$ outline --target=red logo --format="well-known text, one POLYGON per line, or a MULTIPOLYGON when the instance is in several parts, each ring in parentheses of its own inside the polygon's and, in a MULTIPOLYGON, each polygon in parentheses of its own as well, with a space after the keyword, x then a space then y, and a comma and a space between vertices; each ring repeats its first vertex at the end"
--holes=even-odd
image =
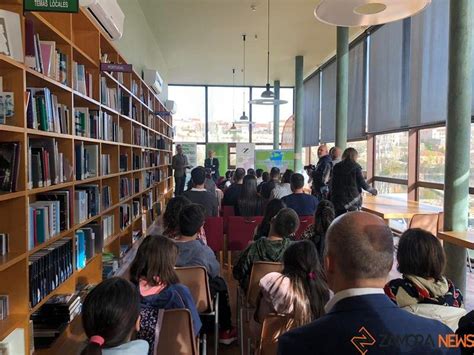
POLYGON ((360 335, 358 336, 354 336, 351 340, 352 343, 362 355, 364 355, 367 353, 368 349, 367 347, 374 345, 376 341, 374 337, 364 328, 366 327, 361 327, 359 330, 360 335))

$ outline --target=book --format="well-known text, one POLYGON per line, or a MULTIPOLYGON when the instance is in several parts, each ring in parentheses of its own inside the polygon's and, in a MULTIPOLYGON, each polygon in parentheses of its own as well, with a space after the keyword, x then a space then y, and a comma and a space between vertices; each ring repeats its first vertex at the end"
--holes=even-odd
POLYGON ((40 88, 28 87, 27 92, 29 96, 27 108, 27 127, 29 128, 58 133, 69 134, 69 109, 67 105, 61 103, 56 95, 51 93, 51 91, 47 88, 40 88))
POLYGON ((87 198, 87 211, 86 215, 88 219, 99 214, 100 212, 100 198, 99 185, 80 185, 76 187, 76 191, 85 191, 87 198))
POLYGON ((59 201, 59 211, 60 209, 59 217, 59 221, 60 231, 65 231, 70 229, 73 223, 71 220, 70 211, 70 207, 72 206, 71 199, 71 195, 69 190, 55 190, 57 191, 47 192, 36 195, 37 201, 59 201))
POLYGON ((83 190, 77 190, 75 191, 74 202, 74 223, 77 224, 81 223, 86 220, 88 219, 89 212, 88 211, 88 198, 87 191, 83 190))
POLYGON ((105 215, 102 220, 103 238, 105 240, 110 237, 113 236, 114 232, 114 215, 105 215))
POLYGON ((6 124, 8 118, 12 118, 15 114, 14 93, 12 92, 0 92, 0 124, 6 124))
POLYGON ((7 233, 0 233, 0 256, 4 256, 8 254, 9 250, 9 234, 7 233))
POLYGON ((84 230, 80 229, 78 230, 77 230, 75 234, 76 242, 76 268, 79 270, 84 268, 86 264, 86 243, 84 230))
POLYGON ((0 142, 0 192, 12 192, 16 191, 17 187, 19 171, 20 155, 20 142, 0 142))
POLYGON ((59 142, 54 138, 43 138, 29 137, 28 142, 28 159, 29 163, 28 176, 28 183, 29 187, 37 187, 48 186, 62 183, 66 181, 66 175, 64 171, 65 162, 64 161, 64 154, 59 152, 59 142))
POLYGON ((0 42, 0 53, 10 57, 20 62, 24 61, 23 47, 22 32, 20 16, 18 13, 4 10, 0 10, 0 32, 2 39, 0 42))
POLYGON ((8 318, 9 314, 9 296, 7 295, 0 295, 0 320, 4 320, 8 318))

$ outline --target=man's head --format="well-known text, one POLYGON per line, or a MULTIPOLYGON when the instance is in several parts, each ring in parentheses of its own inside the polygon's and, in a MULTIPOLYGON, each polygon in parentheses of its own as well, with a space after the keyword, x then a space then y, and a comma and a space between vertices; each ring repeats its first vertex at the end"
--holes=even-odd
POLYGON ((264 182, 268 182, 270 180, 270 176, 268 172, 266 170, 264 173, 263 171, 262 177, 262 181, 264 182))
POLYGON ((257 176, 256 175, 256 173, 254 169, 253 168, 249 168, 248 170, 247 168, 247 175, 257 176))
POLYGON ((280 169, 277 167, 272 167, 270 173, 270 179, 277 180, 279 180, 280 176, 280 169))
POLYGON ((182 147, 179 143, 176 147, 176 150, 178 154, 182 154, 183 150, 182 151, 182 147))
POLYGON ((257 169, 256 172, 256 176, 257 178, 261 178, 263 173, 263 169, 257 169))
POLYGON ((203 228, 205 219, 204 207, 198 204, 190 204, 190 205, 183 207, 179 215, 179 224, 181 235, 185 237, 192 237, 196 235, 203 228))
POLYGON ((204 167, 200 166, 198 166, 191 171, 191 177, 193 184, 195 187, 199 187, 203 186, 205 181, 206 175, 206 170, 204 167))
POLYGON ((330 288, 335 292, 350 288, 373 287, 382 289, 386 282, 393 263, 393 237, 390 229, 380 217, 364 212, 348 212, 338 218, 332 223, 327 232, 327 246, 325 260, 325 267, 330 288))
POLYGON ((299 218, 297 214, 293 209, 289 208, 283 208, 271 219, 270 226, 270 230, 269 235, 274 237, 287 238, 298 230, 299 226, 299 218))
POLYGON ((214 151, 210 150, 208 152, 208 156, 210 159, 214 158, 214 151))
POLYGON ((339 147, 335 146, 331 148, 329 153, 333 161, 339 160, 341 159, 342 151, 339 147))
POLYGON ((243 179, 246 174, 245 170, 242 168, 237 168, 234 173, 233 178, 234 182, 238 184, 242 184, 243 180, 243 179))
POLYGON ((294 173, 291 177, 291 183, 290 181, 292 191, 295 193, 303 193, 304 182, 304 178, 302 174, 298 173, 294 173))
POLYGON ((326 144, 323 144, 319 146, 317 151, 318 157, 319 158, 323 157, 324 156, 328 155, 328 148, 326 144))

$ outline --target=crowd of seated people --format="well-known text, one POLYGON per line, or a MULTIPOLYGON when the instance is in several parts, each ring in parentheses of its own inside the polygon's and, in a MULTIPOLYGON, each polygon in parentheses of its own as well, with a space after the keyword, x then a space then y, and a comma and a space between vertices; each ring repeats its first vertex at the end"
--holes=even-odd
POLYGON ((244 217, 263 216, 246 248, 241 250, 230 275, 244 292, 248 290, 251 272, 255 262, 264 261, 282 263, 282 271, 269 273, 260 279, 256 307, 249 323, 251 337, 259 339, 265 319, 273 314, 285 315, 290 320, 278 341, 278 354, 345 354, 353 353, 388 354, 460 353, 460 349, 439 346, 437 339, 457 332, 459 336, 473 334, 474 312, 466 313, 462 292, 444 275, 445 255, 441 244, 435 236, 421 229, 409 229, 401 235, 395 259, 392 230, 377 216, 360 211, 362 189, 374 194, 378 193, 364 181, 355 148, 348 148, 343 153, 338 149, 327 150, 326 145, 317 150, 321 155, 317 166, 310 168, 312 194, 305 193, 303 175, 288 170, 282 175, 277 167, 268 172, 258 169, 228 171, 217 183, 217 188, 224 196, 221 204, 205 186, 206 172, 202 167, 195 168, 191 173, 192 189, 168 202, 163 218, 164 236, 152 234, 146 237, 140 245, 130 270, 130 282, 115 278, 104 281, 89 294, 84 302, 83 323, 89 342, 82 354, 153 354, 155 347, 155 330, 161 309, 187 308, 190 312, 195 335, 201 331, 202 322, 189 289, 180 283, 174 267, 201 266, 207 270, 211 295, 219 294, 219 342, 229 345, 238 338, 233 326, 228 287, 221 273, 221 267, 214 253, 206 244, 204 228, 206 218, 219 215, 220 206, 232 206, 236 215, 244 217), (299 241, 295 241, 301 216, 314 216, 314 222, 303 231, 299 241), (398 339, 412 335, 435 341, 411 342, 389 341, 384 343, 381 339, 398 339), (360 347, 352 341, 355 336, 375 340, 360 347), (387 281, 394 262, 402 277, 387 281), (106 297, 111 292, 120 293, 112 297, 106 297), (288 184, 292 192, 285 193, 288 184))

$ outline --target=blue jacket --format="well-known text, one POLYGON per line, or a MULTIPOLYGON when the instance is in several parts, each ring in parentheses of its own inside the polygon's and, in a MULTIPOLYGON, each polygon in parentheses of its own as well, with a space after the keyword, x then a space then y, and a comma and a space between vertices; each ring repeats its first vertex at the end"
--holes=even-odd
POLYGON ((337 302, 328 314, 305 326, 288 332, 279 338, 278 355, 296 354, 300 355, 327 354, 364 354, 369 355, 378 354, 382 355, 397 354, 460 354, 459 349, 450 349, 438 346, 438 335, 452 334, 452 330, 440 322, 417 316, 399 308, 386 296, 382 294, 373 294, 346 298, 337 302))

